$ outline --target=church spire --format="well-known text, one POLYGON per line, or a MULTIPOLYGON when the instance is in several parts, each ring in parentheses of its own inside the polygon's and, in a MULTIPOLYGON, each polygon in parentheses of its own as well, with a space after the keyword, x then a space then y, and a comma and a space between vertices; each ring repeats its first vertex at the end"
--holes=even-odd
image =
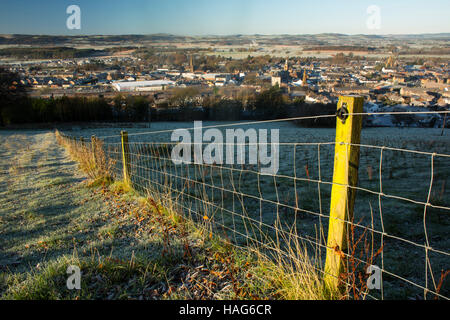
POLYGON ((302 86, 307 86, 307 76, 306 69, 304 69, 303 72, 302 86))
POLYGON ((190 72, 193 73, 194 73, 194 67, 193 60, 193 56, 191 53, 190 58, 190 72))

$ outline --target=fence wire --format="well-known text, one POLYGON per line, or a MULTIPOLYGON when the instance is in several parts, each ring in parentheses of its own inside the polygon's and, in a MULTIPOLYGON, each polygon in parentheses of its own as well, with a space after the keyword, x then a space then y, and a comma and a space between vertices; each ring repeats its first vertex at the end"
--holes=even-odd
MULTIPOLYGON (((134 189, 142 194, 167 198, 175 201, 180 213, 196 222, 207 224, 211 231, 230 240, 238 247, 258 246, 264 250, 281 252, 295 242, 300 242, 311 251, 318 272, 324 273, 323 263, 326 253, 331 191, 333 185, 334 141, 324 142, 309 142, 279 143, 280 168, 276 174, 261 174, 261 163, 253 164, 183 163, 175 164, 170 154, 176 143, 168 140, 156 141, 154 134, 172 130, 149 131, 129 134, 128 153, 131 183, 134 189)), ((450 221, 450 197, 446 185, 450 172, 450 154, 432 152, 372 144, 349 144, 360 148, 359 180, 357 186, 344 185, 357 191, 353 220, 346 222, 349 247, 343 254, 349 263, 343 283, 356 288, 355 279, 366 279, 365 268, 370 264, 379 266, 382 274, 380 290, 368 290, 363 286, 358 289, 361 296, 376 299, 450 299, 448 280, 441 277, 449 267, 450 258, 448 232, 450 221)), ((122 145, 119 134, 97 138, 108 160, 113 163, 112 170, 117 180, 121 179, 123 167, 122 145)), ((66 142, 90 150, 90 142, 61 134, 66 142)), ((279 120, 265 121, 203 127, 210 128, 251 125, 257 123, 278 122, 279 120)), ((242 143, 246 155, 250 152, 251 143, 242 143)), ((299 120, 295 118, 282 120, 299 120)))

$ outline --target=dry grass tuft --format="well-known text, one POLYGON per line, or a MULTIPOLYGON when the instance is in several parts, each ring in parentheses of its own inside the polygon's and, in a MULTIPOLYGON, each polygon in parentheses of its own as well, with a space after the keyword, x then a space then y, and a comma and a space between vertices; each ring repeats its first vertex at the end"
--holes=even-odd
POLYGON ((66 136, 57 131, 55 133, 58 143, 66 148, 73 159, 78 162, 81 170, 86 173, 91 180, 91 185, 97 185, 108 184, 114 181, 113 166, 114 168, 114 161, 108 158, 104 150, 102 141, 97 139, 96 139, 94 144, 85 142, 79 139, 74 139, 74 138, 66 136))
POLYGON ((308 246, 297 237, 295 230, 288 233, 284 232, 279 232, 277 237, 278 241, 274 241, 269 245, 262 247, 253 246, 252 251, 256 258, 256 266, 253 271, 255 275, 254 280, 258 283, 252 285, 255 287, 276 299, 289 300, 319 300, 344 299, 343 293, 337 291, 333 292, 326 287, 323 281, 323 271, 318 248, 312 248, 308 252, 308 246))

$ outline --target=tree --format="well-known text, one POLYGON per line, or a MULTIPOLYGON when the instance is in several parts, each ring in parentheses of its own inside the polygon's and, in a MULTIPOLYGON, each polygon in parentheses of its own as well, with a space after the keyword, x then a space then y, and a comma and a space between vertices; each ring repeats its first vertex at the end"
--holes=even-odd
POLYGON ((264 117, 268 117, 279 116, 281 111, 284 104, 283 100, 282 93, 278 85, 276 85, 267 90, 263 91, 256 99, 255 107, 256 111, 264 117))
POLYGON ((178 88, 174 90, 174 94, 170 99, 170 104, 179 107, 183 107, 191 105, 191 100, 199 94, 199 89, 197 88, 191 87, 188 87, 184 88, 178 88))
POLYGON ((7 124, 18 122, 26 122, 27 118, 24 118, 29 115, 29 107, 27 93, 25 87, 21 84, 19 75, 10 71, 3 67, 0 70, 0 126, 3 126, 7 124))
POLYGON ((145 97, 140 96, 130 97, 129 105, 132 115, 131 117, 133 121, 148 121, 149 119, 149 103, 145 97))

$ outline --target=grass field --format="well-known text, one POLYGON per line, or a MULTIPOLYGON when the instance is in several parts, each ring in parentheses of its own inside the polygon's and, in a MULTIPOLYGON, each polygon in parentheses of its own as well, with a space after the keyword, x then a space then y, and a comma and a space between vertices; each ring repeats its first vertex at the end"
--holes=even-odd
MULTIPOLYGON (((116 182, 90 179, 66 149, 58 145, 53 131, 0 131, 0 294, 3 299, 180 299, 262 298, 321 299, 335 297, 321 287, 321 275, 315 271, 323 261, 323 254, 316 248, 288 239, 269 255, 248 238, 267 241, 288 234, 294 225, 296 234, 317 239, 321 229, 327 231, 327 220, 307 212, 328 212, 331 184, 316 185, 319 175, 319 154, 321 181, 332 181, 333 145, 323 144, 318 152, 317 145, 303 146, 289 144, 295 142, 329 142, 333 140, 333 129, 306 129, 287 124, 267 126, 280 127, 281 142, 288 143, 280 146, 280 175, 305 179, 295 182, 288 178, 259 177, 247 166, 244 171, 207 169, 196 166, 177 167, 160 152, 155 160, 155 145, 159 153, 171 137, 165 134, 130 136, 133 190, 121 183, 121 163, 116 136, 105 140, 105 150, 112 150, 117 161, 115 170, 116 182), (74 264, 80 266, 83 274, 82 291, 71 291, 66 288, 67 267, 74 264), (228 226, 232 232, 221 233, 217 225, 228 226), (191 188, 183 189, 186 178, 190 180, 191 188), (283 233, 271 234, 275 225, 283 233), (255 201, 257 195, 269 202, 255 201), (178 197, 181 190, 190 197, 178 197), (217 206, 205 206, 204 200, 217 206), (298 205, 300 212, 289 209, 298 205), (192 219, 192 212, 202 215, 192 219), (146 150, 145 143, 154 143, 146 150), (220 193, 214 186, 223 188, 220 193)), ((415 245, 425 243, 423 206, 406 201, 383 198, 380 210, 378 195, 358 191, 354 217, 360 224, 370 226, 403 240, 384 238, 383 261, 385 270, 419 285, 425 285, 425 250, 415 245)), ((381 175, 384 193, 419 201, 427 201, 431 175, 430 156, 389 150, 384 150, 381 175)), ((448 136, 435 129, 374 129, 363 129, 362 143, 449 154, 450 143, 448 136)), ((450 222, 445 210, 430 208, 425 219, 430 247, 445 252, 449 246, 447 234, 450 222)), ((380 150, 361 147, 359 187, 374 191, 378 191, 380 150)), ((449 207, 449 159, 436 157, 430 203, 449 207)), ((423 293, 421 289, 386 274, 384 282, 384 298, 416 299, 423 293)), ((434 273, 428 272, 429 286, 438 281, 440 272, 449 268, 448 256, 431 251, 427 254, 434 273)), ((65 132, 74 136, 115 135, 120 128, 98 129, 76 127, 65 132)), ((130 133, 179 127, 190 127, 189 123, 155 124, 150 128, 127 128, 130 133)), ((448 279, 443 282, 440 292, 448 297, 448 279)), ((378 245, 380 238, 376 234, 374 240, 378 245)), ((375 297, 380 297, 378 292, 371 292, 375 297)))
POLYGON ((120 182, 101 186, 88 179, 64 148, 57 144, 54 133, 43 131, 16 132, 1 131, 0 136, 1 151, 0 171, 0 299, 259 299, 263 298, 284 299, 323 299, 333 297, 322 288, 319 276, 315 273, 311 263, 300 252, 297 266, 281 266, 260 253, 251 254, 251 248, 241 250, 210 234, 208 224, 194 224, 178 215, 175 204, 147 196, 139 196, 120 182), (67 269, 71 265, 78 265, 82 271, 81 290, 70 290, 66 287, 67 269))
MULTIPOLYGON (((322 243, 328 227, 328 219, 319 214, 328 215, 330 202, 331 184, 316 181, 332 182, 333 154, 334 146, 326 143, 334 141, 334 129, 313 129, 299 128, 288 123, 256 125, 251 127, 270 128, 280 128, 281 145, 279 177, 261 176, 250 166, 226 166, 217 168, 187 165, 174 167, 166 148, 171 139, 168 134, 142 134, 148 131, 155 131, 180 127, 191 127, 192 123, 154 123, 150 129, 127 129, 130 134, 140 133, 130 137, 131 171, 133 186, 141 192, 151 189, 164 193, 168 187, 184 208, 184 214, 201 220, 205 213, 218 225, 216 232, 220 232, 224 225, 233 242, 243 246, 277 238, 276 228, 290 235, 294 226, 296 235, 322 243), (317 145, 300 145, 304 142, 323 142, 319 151, 317 145), (300 179, 294 182, 293 176, 300 179)), ((380 148, 361 147, 361 154, 358 187, 366 191, 358 191, 355 209, 355 223, 377 230, 373 239, 376 249, 381 246, 381 234, 385 232, 383 252, 376 262, 390 273, 384 276, 384 298, 415 298, 424 294, 420 287, 437 285, 441 271, 449 268, 450 262, 447 255, 430 251, 427 258, 432 268, 426 267, 426 253, 423 247, 427 242, 432 249, 447 252, 449 245, 447 234, 449 225, 448 210, 428 208, 424 219, 424 205, 430 192, 430 204, 449 208, 450 190, 448 186, 450 158, 436 156, 433 160, 433 184, 430 191, 431 172, 431 156, 396 150, 384 150, 380 169, 380 148), (397 198, 379 197, 380 177, 383 193, 397 198), (410 285, 405 279, 420 286, 410 285)), ((402 128, 369 128, 363 130, 362 144, 372 146, 383 146, 403 149, 450 154, 450 141, 448 135, 441 136, 441 129, 402 128)), ((105 140, 105 147, 117 161, 116 173, 120 176, 122 167, 119 141, 117 136, 105 140)), ((88 137, 92 134, 99 136, 117 135, 119 129, 77 129, 66 133, 88 137)), ((441 288, 441 293, 448 295, 448 279, 441 288)), ((374 292, 375 296, 381 297, 379 292, 374 292)), ((319 255, 323 261, 323 250, 319 255)))

